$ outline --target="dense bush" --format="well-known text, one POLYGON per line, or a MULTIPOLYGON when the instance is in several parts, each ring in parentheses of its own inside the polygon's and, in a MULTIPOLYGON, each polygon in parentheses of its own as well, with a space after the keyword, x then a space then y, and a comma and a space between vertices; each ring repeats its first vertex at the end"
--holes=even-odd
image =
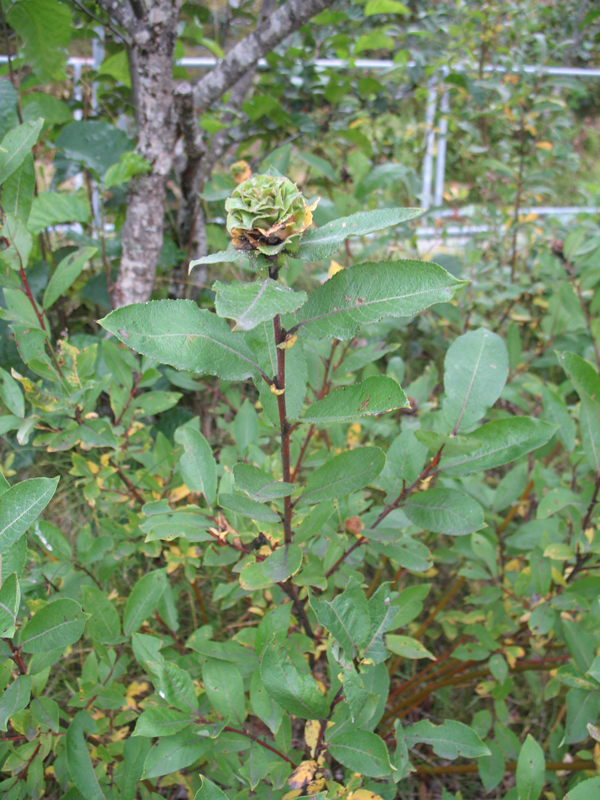
MULTIPOLYGON (((65 46, 84 48, 97 19, 54 0, 20 0, 5 9, 8 50, 17 35, 25 58, 12 60, 0 85, 0 732, 1 797, 118 800, 318 797, 322 800, 594 799, 600 792, 600 573, 598 502, 600 495, 600 228, 592 215, 546 220, 522 209, 543 202, 598 203, 593 125, 581 121, 597 103, 594 87, 541 75, 486 73, 486 67, 570 58, 581 64, 592 58, 599 16, 565 3, 563 11, 549 4, 407 4, 389 0, 336 4, 276 51, 238 106, 216 104, 199 119, 211 161, 193 199, 208 256, 181 237, 186 171, 173 151, 167 199, 154 301, 112 309, 125 221, 134 188, 155 167, 134 148, 126 47, 110 21, 105 61, 78 101, 65 82, 65 46), (441 247, 431 261, 416 233, 418 196, 426 81, 440 65, 449 67, 436 89, 450 92, 447 198, 460 220, 486 224, 463 248, 441 247), (393 49, 398 68, 384 75, 316 69, 311 56, 384 54, 393 49), (53 19, 52 39, 34 21, 53 19), (465 69, 465 52, 476 58, 478 70, 465 69)), ((220 54, 258 15, 253 3, 182 8, 176 56, 195 45, 220 54)))

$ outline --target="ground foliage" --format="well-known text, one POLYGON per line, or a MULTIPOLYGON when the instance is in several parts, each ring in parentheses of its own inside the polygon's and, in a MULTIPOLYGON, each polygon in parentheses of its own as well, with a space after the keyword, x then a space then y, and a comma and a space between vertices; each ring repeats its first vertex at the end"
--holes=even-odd
MULTIPOLYGON (((153 302, 111 311, 107 289, 118 260, 127 181, 147 168, 128 134, 108 121, 126 107, 128 83, 122 46, 111 40, 99 80, 100 108, 78 123, 60 81, 65 75, 66 27, 83 12, 45 0, 22 0, 4 11, 30 68, 0 82, 2 211, 0 590, 0 754, 3 797, 130 798, 346 797, 361 800, 422 797, 590 798, 598 788, 600 685, 599 633, 600 364, 598 310, 600 231, 594 218, 543 221, 522 209, 541 201, 597 202, 591 123, 578 142, 579 113, 594 108, 594 88, 540 76, 486 74, 486 64, 590 57, 598 20, 592 11, 570 31, 561 30, 563 6, 528 5, 527 26, 515 24, 520 4, 418 9, 387 0, 334 8, 274 56, 243 109, 244 127, 232 125, 229 159, 249 166, 219 165, 203 191, 211 255, 200 301, 166 299, 170 271, 184 256, 167 213, 162 277, 153 302), (492 226, 462 252, 419 262, 414 226, 418 187, 425 67, 443 64, 451 97, 448 202, 472 202, 466 217, 492 226), (252 259, 228 248, 223 204, 246 171, 293 177, 310 203, 321 194, 314 221, 283 261, 252 259), (394 53, 400 68, 386 77, 318 71, 298 57, 317 51, 339 56, 394 53), (474 55, 480 73, 457 68, 466 51, 474 55), (117 235, 97 238, 98 222, 114 221, 117 235), (77 221, 82 232, 55 227, 77 221), (83 167, 82 189, 72 183, 83 167)), ((218 53, 221 15, 185 5, 180 54, 194 42, 218 53)), ((220 108, 202 119, 207 133, 222 131, 220 108)))

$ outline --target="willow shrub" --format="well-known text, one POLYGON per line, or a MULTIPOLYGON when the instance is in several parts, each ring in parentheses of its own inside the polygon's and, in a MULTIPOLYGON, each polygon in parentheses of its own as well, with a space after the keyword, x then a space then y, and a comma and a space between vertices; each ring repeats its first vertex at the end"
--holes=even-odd
MULTIPOLYGON (((311 209, 291 182, 274 174, 249 178, 228 203, 232 248, 203 260, 250 269, 253 280, 215 283, 215 313, 190 301, 161 300, 117 309, 100 322, 107 335, 80 334, 54 343, 49 321, 54 303, 78 279, 91 249, 72 250, 59 262, 44 290, 32 288, 28 261, 33 244, 22 180, 36 127, 26 122, 1 143, 0 165, 5 203, 2 318, 10 323, 24 371, 0 371, 1 432, 51 453, 70 453, 70 474, 91 514, 71 539, 49 520, 60 475, 0 484, 0 711, 1 796, 134 800, 185 793, 200 800, 313 796, 362 800, 400 796, 412 773, 451 772, 447 762, 463 758, 479 777, 471 798, 504 786, 507 798, 538 799, 548 781, 555 794, 587 777, 592 753, 580 750, 600 711, 599 611, 595 509, 600 483, 600 377, 576 352, 559 354, 569 383, 528 386, 536 398, 532 409, 507 388, 507 379, 523 373, 518 335, 508 340, 481 326, 455 338, 445 355, 442 397, 434 364, 413 379, 406 395, 398 379, 404 363, 390 358, 385 375, 375 365, 393 346, 381 347, 387 330, 411 331, 409 320, 433 305, 452 313, 465 284, 432 262, 386 261, 341 268, 309 293, 286 286, 289 263, 328 261, 348 237, 373 233, 417 216, 413 208, 364 212, 309 229, 311 209), (542 694, 549 708, 566 692, 566 718, 559 714, 548 737, 511 729, 512 697, 535 708, 542 694), (182 395, 172 387, 213 397, 215 442, 197 415, 175 413, 182 395), (565 397, 580 396, 580 441, 565 397), (478 686, 466 703, 451 702, 460 685, 478 686), (533 519, 522 509, 534 491, 540 500, 533 519), (451 602, 466 584, 472 591, 456 609, 451 602), (560 470, 548 469, 558 450, 567 455, 560 470)), ((598 791, 597 777, 567 795, 578 800, 598 791)))

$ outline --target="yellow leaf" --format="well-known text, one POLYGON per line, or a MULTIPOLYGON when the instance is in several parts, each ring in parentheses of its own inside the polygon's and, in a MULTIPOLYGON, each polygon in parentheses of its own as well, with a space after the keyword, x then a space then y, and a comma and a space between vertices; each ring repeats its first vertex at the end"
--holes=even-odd
POLYGON ((291 789, 296 790, 301 790, 307 787, 308 785, 313 779, 318 768, 317 762, 313 760, 307 760, 301 762, 297 768, 291 774, 287 781, 291 789))
POLYGON ((174 503, 186 497, 190 494, 190 491, 186 485, 182 483, 182 485, 178 487, 170 492, 168 498, 169 502, 174 503))
POLYGON ((279 343, 277 346, 278 349, 287 350, 292 348, 296 342, 298 337, 297 334, 291 335, 287 334, 283 342, 279 343))
POLYGON ((563 576, 556 568, 557 567, 552 567, 551 571, 551 575, 553 582, 567 589, 568 584, 563 576))
POLYGON ((506 572, 510 572, 514 571, 515 572, 520 571, 521 567, 521 563, 519 559, 515 558, 506 563, 504 568, 506 572))
POLYGON ((110 457, 110 453, 106 453, 102 455, 101 454, 100 461, 103 467, 107 467, 109 465, 110 457))
POLYGON ((329 278, 333 277, 334 275, 343 270, 343 266, 334 260, 331 260, 330 266, 328 270, 328 274, 329 278))
POLYGON ((538 142, 536 143, 536 147, 543 150, 550 151, 554 148, 551 142, 545 141, 541 141, 543 142, 538 142))
POLYGON ((380 796, 369 790, 365 789, 358 789, 348 794, 348 800, 383 800, 380 796))
POLYGON ((314 758, 317 745, 318 740, 319 742, 319 735, 321 731, 321 724, 318 719, 309 719, 309 720, 304 727, 304 739, 312 757, 314 758))
POLYGON ((139 682, 134 680, 128 687, 126 690, 126 696, 136 697, 147 692, 150 685, 145 681, 139 682))
POLYGON ((270 391, 277 396, 280 396, 284 394, 285 389, 279 389, 274 385, 276 384, 271 384, 270 387, 270 391))
POLYGON ((100 471, 100 467, 94 462, 90 461, 85 462, 94 476, 95 475, 100 471))
POLYGON ((129 727, 123 727, 113 732, 110 738, 111 742, 117 742, 121 741, 127 737, 129 733, 129 727))

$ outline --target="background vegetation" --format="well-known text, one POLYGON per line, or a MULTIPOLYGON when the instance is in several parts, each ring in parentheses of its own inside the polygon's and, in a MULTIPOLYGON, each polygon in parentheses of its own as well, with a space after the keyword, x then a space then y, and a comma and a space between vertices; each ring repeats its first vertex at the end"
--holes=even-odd
POLYGON ((544 65, 599 67, 600 14, 586 2, 328 2, 264 55, 267 63, 207 101, 189 101, 188 81, 210 89, 216 74, 175 66, 164 95, 164 124, 144 104, 150 135, 137 141, 147 68, 144 30, 166 45, 161 58, 222 55, 272 18, 274 6, 245 2, 173 5, 143 4, 126 20, 113 3, 2 0, 0 111, 2 233, 0 315, 0 628, 0 791, 5 798, 109 798, 262 797, 433 798, 593 798, 599 791, 600 640, 598 499, 600 487, 599 225, 595 214, 539 216, 531 206, 600 206, 598 101, 600 81, 543 75, 544 65), (304 483, 331 457, 372 445, 386 453, 386 467, 366 484, 315 508, 296 508, 295 541, 302 566, 277 580, 257 569, 283 539, 278 497, 257 508, 232 471, 240 461, 282 479, 277 399, 263 381, 231 380, 136 353, 117 327, 112 337, 97 322, 125 300, 186 298, 203 310, 215 310, 215 282, 252 281, 248 263, 200 263, 188 277, 188 262, 228 247, 224 203, 245 173, 275 169, 296 182, 309 202, 320 196, 315 225, 359 212, 419 206, 429 80, 437 74, 436 91, 449 93, 447 167, 444 206, 456 212, 448 219, 430 213, 345 242, 328 255, 290 261, 280 280, 299 292, 313 292, 326 280, 361 263, 422 257, 440 264, 466 285, 421 313, 367 322, 355 336, 302 339, 285 353, 299 414, 337 390, 385 377, 402 386, 411 405, 383 414, 302 424, 291 436, 292 476, 304 483), (389 601, 394 611, 376 663, 349 659, 362 682, 353 711, 338 675, 348 666, 340 640, 317 608, 354 590, 353 606, 389 601), (306 720, 285 697, 265 697, 258 660, 271 637, 287 646, 288 670, 311 678, 327 697, 327 712, 306 720), (326 723, 348 724, 349 716, 362 732, 385 744, 373 760, 348 760, 326 723), (451 442, 452 408, 471 373, 480 399, 451 442), (442 492, 462 505, 427 514, 412 498, 442 492), (102 39, 103 60, 76 73, 66 57, 89 57, 102 39), (503 455, 478 462, 477 448, 487 435, 502 445, 503 455), (392 58, 394 69, 360 70, 352 58, 392 58), (450 223, 476 228, 458 242, 443 233, 450 223), (347 69, 318 68, 315 58, 350 59, 347 69), (144 242, 154 249, 135 257, 137 212, 144 242), (441 243, 417 235, 419 224, 437 228, 441 243), (384 509, 390 525, 377 537, 373 523, 384 509))

